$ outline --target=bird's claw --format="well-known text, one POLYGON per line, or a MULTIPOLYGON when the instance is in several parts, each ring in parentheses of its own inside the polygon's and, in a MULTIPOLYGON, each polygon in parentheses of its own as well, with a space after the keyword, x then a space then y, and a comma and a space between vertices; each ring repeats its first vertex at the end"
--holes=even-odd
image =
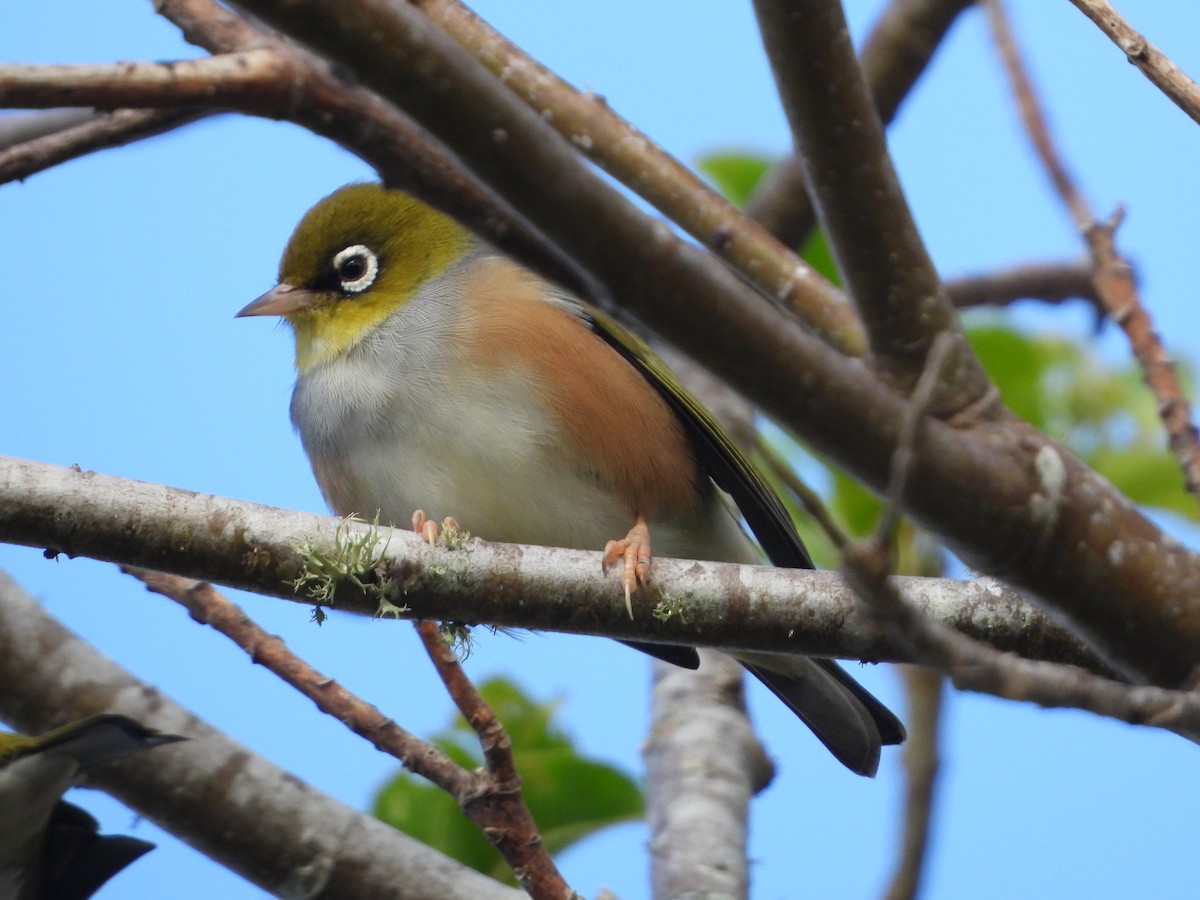
POLYGON ((602 559, 602 571, 606 572, 618 559, 622 561, 621 583, 623 587, 627 613, 633 618, 631 597, 640 585, 648 582, 651 557, 649 531, 644 518, 639 516, 636 523, 624 539, 608 541, 602 559))
POLYGON ((444 529, 448 536, 452 534, 460 534, 462 530, 454 517, 450 516, 445 517, 440 528, 438 523, 428 518, 423 510, 417 508, 412 515, 412 530, 426 539, 431 547, 435 545, 440 533, 444 529))
POLYGON ((439 532, 439 527, 436 522, 428 518, 423 510, 417 508, 412 515, 412 530, 426 539, 431 547, 435 545, 439 532))

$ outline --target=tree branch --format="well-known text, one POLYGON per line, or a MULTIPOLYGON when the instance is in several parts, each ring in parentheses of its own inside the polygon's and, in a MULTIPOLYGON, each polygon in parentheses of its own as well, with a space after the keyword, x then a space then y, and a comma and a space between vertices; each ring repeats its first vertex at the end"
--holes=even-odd
MULTIPOLYGON (((329 589, 331 598, 320 602, 354 614, 403 616, 736 649, 802 653, 872 660, 911 660, 880 632, 835 573, 656 559, 653 580, 631 622, 616 582, 602 575, 597 553, 471 541, 462 549, 432 548, 410 530, 382 528, 70 469, 0 457, 0 540, 48 549, 47 555, 67 554, 162 570, 308 604, 316 602, 293 587, 299 578, 329 589), (658 596, 664 601, 656 617, 648 607, 658 596), (735 622, 728 616, 731 607, 740 610, 735 622)), ((1075 639, 996 582, 912 578, 902 582, 931 617, 1002 647, 1031 656, 1111 671, 1075 639)))
POLYGON ((40 732, 69 720, 105 712, 121 712, 155 728, 190 737, 186 744, 156 754, 152 765, 114 764, 95 774, 91 782, 273 895, 438 900, 502 900, 523 895, 324 795, 210 727, 151 686, 138 680, 64 628, 4 573, 0 574, 0 717, 23 732, 40 732))
POLYGON ((514 763, 510 736, 463 670, 457 658, 446 644, 436 623, 428 619, 415 622, 417 631, 438 674, 465 720, 476 733, 485 759, 485 769, 478 774, 473 789, 457 797, 461 806, 509 864, 514 874, 531 897, 543 900, 582 900, 581 896, 569 887, 543 845, 541 836, 521 794, 521 780, 514 763))
POLYGON ((845 283, 861 315, 875 361, 906 392, 919 376, 933 340, 942 332, 954 336, 953 362, 941 386, 937 412, 948 415, 978 402, 992 391, 990 382, 970 348, 918 232, 887 151, 883 128, 851 45, 848 28, 839 0, 810 0, 802 6, 782 0, 755 0, 756 15, 799 155, 802 159, 821 223, 845 283))
POLYGON ((1107 0, 1070 0, 1074 5, 1098 26, 1125 54, 1128 61, 1134 65, 1192 120, 1200 124, 1200 86, 1128 23, 1107 0))
POLYGON ((114 112, 19 143, 15 143, 0 150, 0 184, 22 179, 54 166, 99 150, 120 146, 157 135, 189 123, 209 113, 195 110, 161 109, 121 109, 114 112))
POLYGON ((651 883, 653 897, 747 897, 750 877, 746 849, 749 800, 770 782, 775 769, 754 734, 746 713, 742 669, 729 656, 703 651, 700 669, 693 671, 655 662, 649 735, 642 751, 646 769, 648 825, 650 829, 651 883))
POLYGON ((1000 0, 985 0, 992 32, 1014 92, 1025 128, 1040 160, 1091 252, 1095 289, 1105 309, 1125 333, 1155 398, 1168 436, 1168 442, 1183 471, 1188 491, 1200 496, 1200 440, 1174 364, 1164 348, 1147 310, 1140 300, 1130 264, 1117 253, 1114 235, 1124 213, 1120 210, 1107 222, 1098 222, 1082 192, 1076 184, 1051 137, 1049 126, 1000 0))
POLYGON ((910 900, 918 896, 932 829, 935 790, 940 767, 940 731, 944 694, 942 673, 924 667, 906 666, 903 670, 908 699, 906 722, 908 735, 904 750, 904 764, 907 777, 904 808, 904 830, 897 866, 886 894, 886 900, 910 900))
MULTIPOLYGON (((436 746, 417 737, 291 652, 279 637, 267 634, 239 608, 207 583, 134 567, 122 568, 143 582, 149 589, 181 604, 197 622, 209 625, 233 641, 258 663, 315 703, 319 710, 345 724, 350 730, 396 758, 403 766, 433 782, 455 798, 463 810, 494 844, 532 897, 550 900, 573 897, 546 850, 520 794, 520 780, 512 766, 511 752, 496 754, 501 770, 494 769, 494 757, 488 757, 488 771, 471 772, 461 767, 436 746)), ((435 624, 417 623, 430 654, 446 652, 435 624), (432 628, 433 648, 427 633, 432 628)), ((491 715, 489 742, 510 747, 502 725, 491 715)), ((459 669, 452 697, 475 692, 459 669)), ((445 665, 440 657, 434 660, 440 675, 445 665)))
POLYGON ((823 340, 851 356, 863 356, 865 343, 856 312, 841 293, 757 223, 711 189, 685 167, 607 106, 602 97, 581 93, 505 39, 458 0, 410 0, 419 8, 588 157, 668 216, 700 242, 733 265, 763 293, 792 310, 823 340))
MULTIPOLYGON (((885 125, 891 122, 903 101, 925 70, 941 42, 960 13, 973 4, 974 0, 892 0, 875 23, 863 46, 860 60, 880 118, 885 125)), ((762 181, 748 202, 746 211, 787 246, 800 247, 817 224, 799 159, 792 153, 779 162, 762 181)))
POLYGON ((872 609, 912 646, 918 659, 945 672, 956 687, 1010 699, 1032 702, 1047 708, 1079 708, 1133 724, 1157 726, 1200 743, 1200 694, 1193 691, 1174 691, 1151 687, 1132 687, 1091 675, 1081 669, 1028 660, 1005 654, 958 634, 930 620, 906 601, 896 580, 888 577, 885 548, 876 541, 856 543, 843 550, 843 574, 872 609))
POLYGON ((1049 304, 1059 304, 1077 299, 1082 300, 1095 308, 1098 317, 1106 314, 1093 282, 1093 268, 1089 261, 1064 261, 1058 262, 1026 263, 999 270, 957 277, 945 281, 945 289, 955 307, 961 309, 983 306, 1005 306, 1027 299, 1049 304))
POLYGON ((291 99, 287 78, 291 69, 280 55, 268 49, 260 49, 169 62, 129 62, 89 65, 53 65, 9 64, 0 68, 0 102, 9 107, 40 108, 63 102, 105 110, 124 107, 198 106, 209 109, 246 106, 249 97, 259 109, 271 103, 280 107, 291 99))

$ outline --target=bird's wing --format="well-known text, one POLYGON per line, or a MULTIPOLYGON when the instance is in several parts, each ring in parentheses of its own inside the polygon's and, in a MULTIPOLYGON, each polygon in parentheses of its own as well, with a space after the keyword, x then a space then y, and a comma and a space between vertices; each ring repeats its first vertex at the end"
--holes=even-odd
POLYGON ((787 568, 816 568, 782 502, 761 474, 705 407, 688 392, 645 342, 613 319, 596 310, 577 305, 572 311, 586 322, 590 328, 642 373, 678 415, 692 439, 701 463, 713 479, 732 499, 769 559, 776 566, 787 568))

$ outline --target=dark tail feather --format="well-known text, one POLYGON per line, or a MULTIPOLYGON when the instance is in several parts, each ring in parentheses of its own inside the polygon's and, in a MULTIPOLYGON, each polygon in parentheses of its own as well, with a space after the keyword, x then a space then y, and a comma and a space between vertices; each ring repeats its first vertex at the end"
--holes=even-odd
POLYGON ((79 900, 90 897, 112 877, 155 846, 149 842, 128 836, 99 834, 97 821, 82 809, 64 801, 59 801, 54 810, 44 839, 39 897, 79 900))
POLYGON ((849 689, 869 713, 878 729, 882 745, 898 745, 906 740, 906 730, 900 719, 888 708, 870 693, 835 661, 828 659, 811 659, 810 661, 826 671, 849 689))
POLYGON ((857 774, 873 778, 878 767, 881 745, 902 743, 906 732, 900 720, 832 660, 759 654, 737 654, 736 658, 796 714, 839 761, 857 774))
POLYGON ((620 643, 670 664, 693 670, 698 669, 700 664, 699 656, 695 647, 683 645, 659 644, 636 641, 620 641, 620 643))

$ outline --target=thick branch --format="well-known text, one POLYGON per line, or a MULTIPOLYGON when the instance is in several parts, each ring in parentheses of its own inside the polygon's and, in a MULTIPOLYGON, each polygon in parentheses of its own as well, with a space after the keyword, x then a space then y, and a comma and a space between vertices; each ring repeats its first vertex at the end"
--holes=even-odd
POLYGON ((652 895, 656 897, 734 898, 748 896, 749 874, 746 852, 747 820, 751 797, 766 786, 774 774, 773 766, 754 734, 746 714, 742 668, 728 656, 704 652, 699 670, 693 671, 655 662, 650 731, 642 752, 646 764, 647 816, 650 833, 652 895))
POLYGON ((108 766, 92 780, 123 802, 273 895, 444 900, 525 896, 324 795, 225 736, 104 657, 52 618, 4 573, 0 574, 0 718, 26 732, 40 732, 65 721, 103 712, 121 712, 158 729, 189 736, 189 742, 155 754, 153 765, 138 765, 136 760, 108 766))
MULTIPOLYGON (((597 553, 472 541, 460 550, 433 549, 411 531, 383 529, 349 568, 369 581, 379 579, 370 546, 386 552, 383 571, 394 583, 388 596, 398 609, 385 606, 381 591, 363 591, 346 576, 337 583, 332 607, 361 615, 395 615, 738 649, 796 652, 880 661, 907 660, 870 620, 835 573, 655 559, 652 591, 637 594, 636 620, 629 620, 616 580, 602 576, 597 553), (650 614, 659 598, 674 612, 663 619, 650 614)), ((70 469, 0 457, 0 540, 46 548, 48 555, 81 555, 128 565, 163 570, 300 602, 315 602, 297 594, 291 584, 305 572, 315 570, 313 550, 328 560, 342 555, 350 537, 371 532, 367 525, 70 469)), ((997 646, 1037 658, 1073 663, 1104 671, 1104 665, 1061 629, 994 581, 904 578, 905 588, 932 618, 997 646)))
POLYGON ((887 152, 883 128, 852 47, 839 0, 812 0, 800 5, 783 0, 756 0, 755 6, 764 43, 825 232, 845 282, 861 314, 873 355, 886 372, 907 390, 920 374, 931 343, 941 332, 955 335, 954 357, 936 410, 954 412, 986 397, 991 385, 968 345, 919 234, 887 152))
MULTIPOLYGON (((891 0, 865 41, 860 58, 880 118, 884 124, 890 123, 904 100, 926 68, 939 45, 960 13, 973 4, 974 0, 891 0)), ((789 155, 773 168, 747 204, 747 213, 760 222, 787 246, 800 247, 816 224, 801 164, 795 155, 789 155)))
POLYGON ((693 173, 608 107, 600 96, 580 93, 496 32, 458 0, 410 0, 440 26, 582 152, 735 267, 766 294, 794 310, 818 336, 849 355, 863 356, 866 343, 856 313, 842 294, 759 225, 697 178, 693 173))

